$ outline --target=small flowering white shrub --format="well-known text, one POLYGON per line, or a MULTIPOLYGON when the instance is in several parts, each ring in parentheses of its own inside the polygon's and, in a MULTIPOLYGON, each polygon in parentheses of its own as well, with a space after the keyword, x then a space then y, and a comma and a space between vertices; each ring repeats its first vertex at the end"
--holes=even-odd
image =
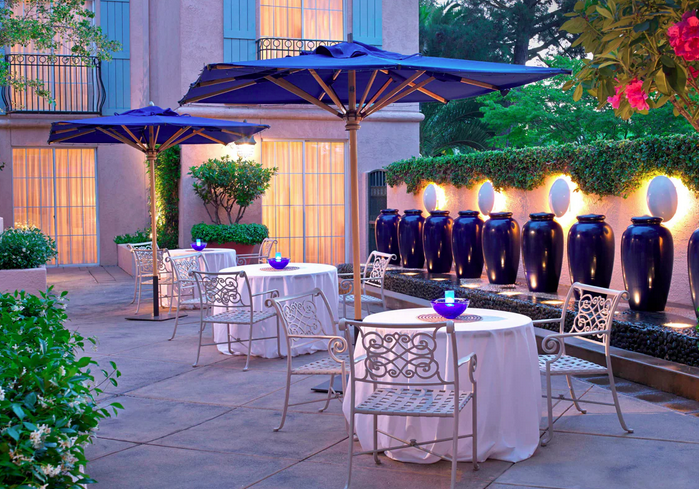
POLYGON ((36 268, 44 265, 57 255, 56 243, 52 238, 43 234, 40 229, 32 226, 23 227, 19 226, 15 228, 9 228, 0 234, 0 270, 5 269, 21 269, 36 268))
POLYGON ((87 342, 95 344, 95 340, 66 329, 63 324, 67 317, 65 311, 66 291, 59 298, 50 290, 39 297, 20 292, 0 295, 0 488, 17 489, 42 488, 75 488, 94 481, 81 472, 85 465, 84 446, 89 443, 101 420, 116 414, 121 405, 113 403, 105 407, 97 405, 96 398, 102 391, 99 386, 108 381, 115 385, 120 373, 111 361, 111 373, 101 369, 100 382, 96 381, 90 367, 98 364, 89 357, 79 357, 87 342))

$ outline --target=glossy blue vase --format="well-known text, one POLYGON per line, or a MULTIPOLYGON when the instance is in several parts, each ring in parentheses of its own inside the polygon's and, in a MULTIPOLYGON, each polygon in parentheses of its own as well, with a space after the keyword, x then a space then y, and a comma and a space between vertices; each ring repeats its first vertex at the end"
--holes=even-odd
POLYGON ((449 215, 449 211, 436 210, 431 212, 430 216, 425 221, 423 232, 423 244, 428 273, 446 273, 450 272, 452 263, 452 238, 453 220, 449 215))
POLYGON ((642 311, 663 311, 666 304, 671 282, 674 259, 674 247, 672 235, 669 229, 661 225, 662 218, 644 216, 631 218, 632 225, 627 228, 621 238, 622 273, 626 289, 629 293, 629 305, 631 309, 642 311))
POLYGON ((555 293, 558 289, 564 251, 564 241, 563 230, 559 223, 554 220, 555 215, 551 213, 534 213, 530 215, 530 220, 523 226, 522 235, 522 255, 525 274, 529 290, 535 292, 555 293))
POLYGON ((425 261, 423 243, 423 231, 425 219, 422 215, 422 211, 417 209, 405 210, 398 226, 398 237, 401 260, 401 265, 406 268, 422 268, 425 261))
POLYGON ((382 209, 376 220, 375 227, 375 237, 378 251, 393 254, 397 257, 389 262, 394 265, 400 264, 400 255, 398 237, 398 229, 400 218, 397 209, 382 209))
POLYGON ((699 319, 699 229, 696 229, 689 240, 687 253, 689 277, 690 289, 695 312, 699 319))
POLYGON ((468 210, 459 212, 459 217, 454 220, 452 236, 452 246, 455 270, 458 278, 480 278, 482 273, 484 262, 483 254, 482 237, 484 222, 481 218, 478 211, 468 210))
POLYGON ((596 214, 578 215, 577 221, 570 229, 568 234, 567 251, 569 271, 572 283, 576 282, 606 288, 610 286, 614 266, 615 244, 614 233, 610 225, 605 222, 605 216, 596 214))
POLYGON ((483 251, 488 279, 490 283, 503 285, 515 283, 520 259, 521 235, 520 227, 516 220, 512 218, 513 212, 496 212, 490 214, 490 218, 485 223, 483 230, 483 251))

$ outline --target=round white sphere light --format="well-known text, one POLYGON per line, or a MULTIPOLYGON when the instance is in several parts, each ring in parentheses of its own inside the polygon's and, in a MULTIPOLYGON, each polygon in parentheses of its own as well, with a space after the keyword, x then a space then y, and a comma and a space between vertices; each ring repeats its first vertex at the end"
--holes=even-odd
POLYGON ((569 184, 567 180, 563 178, 558 178, 552 185, 549 192, 549 204, 550 210, 554 213, 556 217, 561 217, 567 213, 569 209, 571 200, 571 192, 569 184))
POLYGON ((650 214, 655 217, 662 217, 665 222, 671 220, 674 216, 677 210, 678 204, 678 194, 675 185, 669 177, 665 176, 657 176, 651 181, 647 191, 646 201, 650 214))
POLYGON ((423 193, 423 204, 426 210, 431 213, 436 209, 438 199, 436 186, 433 184, 429 184, 425 189, 423 193))
POLYGON ((495 192, 492 183, 486 180, 481 186, 478 193, 478 205, 480 212, 484 215, 488 216, 492 212, 495 202, 495 192))

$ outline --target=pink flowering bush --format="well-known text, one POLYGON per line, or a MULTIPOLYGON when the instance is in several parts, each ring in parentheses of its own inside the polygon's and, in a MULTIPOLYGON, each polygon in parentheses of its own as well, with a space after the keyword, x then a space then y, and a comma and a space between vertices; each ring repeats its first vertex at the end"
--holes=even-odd
MULTIPOLYGON (((23 293, 0 294, 0 416, 0 488, 17 489, 72 489, 94 481, 82 472, 86 463, 84 447, 91 439, 100 421, 112 414, 106 407, 97 406, 96 397, 102 392, 89 367, 97 363, 88 357, 79 357, 87 342, 95 342, 67 329, 62 324, 67 318, 65 310, 65 292, 58 297, 49 290, 40 297, 23 293)), ((106 380, 116 385, 116 379, 120 374, 112 361, 112 373, 102 372, 106 380)), ((110 406, 115 414, 123 406, 113 402, 110 406)))
POLYGON ((618 84, 615 88, 615 96, 608 97, 607 101, 611 104, 614 109, 619 109, 619 108, 624 97, 628 101, 630 106, 639 111, 648 110, 649 106, 647 102, 649 96, 643 89, 643 81, 635 79, 624 86, 618 84))
POLYGON ((676 55, 681 57, 688 61, 694 61, 699 60, 699 19, 696 15, 696 11, 688 11, 683 14, 681 21, 673 25, 668 28, 668 37, 676 55))

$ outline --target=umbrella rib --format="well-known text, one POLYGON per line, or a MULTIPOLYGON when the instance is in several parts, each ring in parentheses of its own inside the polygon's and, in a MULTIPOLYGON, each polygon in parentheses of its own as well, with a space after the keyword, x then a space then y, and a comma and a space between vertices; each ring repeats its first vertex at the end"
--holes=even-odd
POLYGON ((193 97, 190 99, 185 101, 185 103, 194 103, 207 98, 216 96, 237 90, 251 86, 257 83, 257 81, 249 81, 251 82, 244 83, 238 86, 234 87, 230 87, 222 89, 212 92, 193 97))
MULTIPOLYGON (((333 75, 332 80, 333 82, 336 81, 336 80, 342 71, 341 68, 340 70, 336 70, 333 75)), ((323 93, 318 97, 322 102, 322 100, 325 95, 325 93, 323 93)))
POLYGON ((374 70, 371 76, 365 89, 359 104, 360 111, 362 109, 367 98, 374 81, 378 73, 378 70, 374 70))
POLYGON ((281 79, 277 79, 271 76, 266 76, 265 79, 281 87, 303 99, 337 116, 342 117, 343 114, 333 109, 329 106, 288 81, 281 79))
POLYGON ((465 84, 473 85, 479 87, 484 88, 495 91, 499 91, 501 89, 500 88, 494 85, 487 83, 469 79, 465 78, 462 77, 460 81, 465 84))
POLYGON ((153 149, 155 149, 155 147, 157 144, 158 139, 160 130, 162 126, 158 125, 156 128, 154 141, 153 142, 153 149))
POLYGON ((148 126, 149 131, 149 136, 148 149, 152 151, 155 149, 155 143, 154 130, 153 126, 148 126))
POLYGON ((123 125, 120 126, 129 134, 129 135, 137 145, 142 146, 143 150, 147 150, 147 147, 138 139, 136 137, 127 126, 123 125))
POLYGON ((353 70, 348 72, 348 82, 349 80, 348 89, 349 93, 348 94, 348 101, 349 109, 354 115, 356 112, 356 101, 357 103, 356 94, 356 72, 357 71, 353 70))
POLYGON ((347 110, 342 103, 334 90, 329 86, 325 83, 315 70, 309 68, 309 71, 313 77, 327 94, 335 104, 344 114, 347 110))
POLYGON ((110 131, 101 127, 97 127, 96 129, 112 137, 117 140, 134 148, 141 152, 145 152, 145 149, 131 140, 113 131, 110 131))
POLYGON ((166 141, 161 145, 160 150, 160 151, 164 151, 164 150, 169 148, 170 147, 170 143, 182 134, 191 128, 191 126, 186 126, 188 127, 181 128, 166 141))
POLYGON ((225 129, 221 129, 222 132, 233 135, 243 137, 247 137, 246 135, 242 133, 229 130, 225 129))
POLYGON ((194 136, 200 135, 204 136, 201 134, 204 129, 197 129, 186 135, 180 139, 176 141, 173 141, 167 148, 163 148, 163 146, 161 146, 160 150, 161 152, 170 147, 175 145, 180 144, 186 140, 194 136))
MULTIPOLYGON (((71 135, 65 136, 63 137, 50 142, 49 144, 53 143, 57 143, 61 142, 77 137, 94 132, 95 132, 95 128, 91 128, 71 135)), ((70 129, 70 131, 74 131, 76 129, 70 129)), ((58 133, 57 131, 54 133, 58 133)), ((66 131, 61 131, 64 132, 66 131)))
POLYGON ((227 78, 222 78, 213 80, 203 81, 196 84, 197 87, 203 87, 215 85, 223 83, 231 82, 236 81, 236 77, 225 77, 227 78))
MULTIPOLYGON (((412 82, 425 73, 425 71, 417 71, 415 73, 388 92, 383 98, 375 103, 373 107, 379 106, 383 106, 385 101, 391 99, 394 95, 407 86, 409 86, 412 82)), ((372 108, 364 112, 369 113, 373 112, 372 108)))
MULTIPOLYGON (((197 134, 203 137, 225 146, 227 143, 213 137, 202 132, 200 132, 197 134)), ((200 130, 203 131, 203 130, 204 129, 200 130)))
MULTIPOLYGON (((422 88, 423 89, 419 89, 420 92, 438 101, 443 103, 447 103, 448 101, 447 99, 436 94, 426 89, 422 88)), ((388 70, 381 70, 382 73, 387 74, 388 74, 388 70)), ((401 75, 396 75, 399 76, 401 75)))
POLYGON ((372 97, 366 104, 366 108, 367 107, 373 104, 379 97, 383 92, 393 81, 393 80, 389 78, 383 85, 372 97))
POLYGON ((400 93, 398 93, 389 99, 379 103, 375 105, 369 110, 364 114, 364 118, 379 110, 407 96, 423 87, 436 79, 433 77, 431 77, 415 85, 400 93))

